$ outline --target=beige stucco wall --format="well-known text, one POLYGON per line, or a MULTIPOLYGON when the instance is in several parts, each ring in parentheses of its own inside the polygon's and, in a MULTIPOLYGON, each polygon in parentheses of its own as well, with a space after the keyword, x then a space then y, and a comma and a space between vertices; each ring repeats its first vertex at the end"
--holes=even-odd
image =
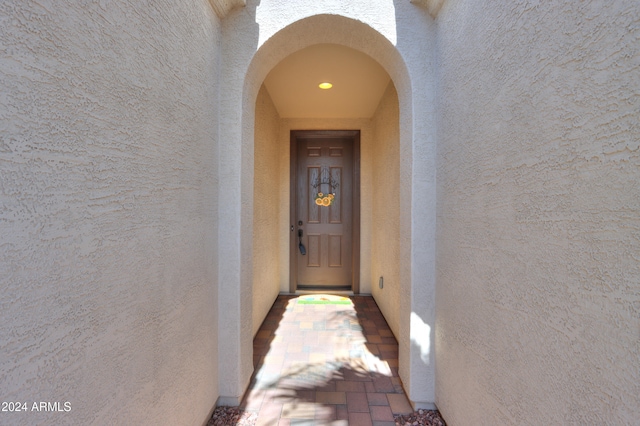
MULTIPOLYGON (((254 174, 253 237, 253 335, 255 335, 280 291, 280 279, 279 238, 283 233, 287 234, 287 227, 283 229, 279 224, 280 209, 288 211, 287 206, 280 198, 280 189, 282 172, 280 168, 280 118, 266 88, 262 86, 257 96, 255 115, 254 174)), ((284 173, 288 177, 288 171, 284 173)))
MULTIPOLYGON (((435 173, 438 169, 437 297, 437 401, 449 424, 603 423, 631 423, 640 416, 639 217, 639 10, 633 0, 535 3, 460 0, 445 2, 435 25, 424 9, 408 1, 368 0, 341 2, 250 0, 246 8, 232 10, 221 27, 206 1, 142 4, 132 2, 34 3, 11 0, 0 2, 0 371, 4 400, 71 402, 72 412, 3 414, 2 423, 136 423, 201 424, 219 393, 236 403, 251 375, 251 338, 268 304, 254 305, 257 262, 269 262, 269 276, 288 291, 288 253, 289 129, 362 129, 362 198, 369 201, 377 191, 376 172, 391 145, 380 144, 392 132, 385 115, 371 120, 283 120, 278 125, 277 159, 269 149, 264 164, 259 153, 274 141, 253 133, 262 127, 275 131, 273 109, 257 92, 267 72, 286 55, 315 43, 340 43, 371 55, 388 71, 397 86, 399 134, 398 310, 383 308, 400 342, 400 373, 412 402, 434 401, 435 173), (277 160, 280 208, 254 195, 262 170, 277 160), (265 251, 271 232, 255 225, 277 217, 279 265, 265 251), (436 86, 440 107, 435 115, 436 86)), ((379 253, 389 232, 375 228, 383 213, 362 202, 361 291, 374 293, 382 306, 390 282, 378 293, 378 274, 393 275, 379 253)), ((393 102, 384 101, 380 110, 393 111, 393 102)), ((276 290, 272 283, 264 289, 272 298, 276 290)))
POLYGON ((371 292, 394 334, 399 337, 400 293, 400 208, 399 195, 400 181, 399 116, 398 98, 394 85, 390 82, 372 119, 374 135, 372 153, 373 162, 372 173, 372 190, 369 197, 363 201, 372 210, 371 292), (384 277, 383 289, 379 288, 379 277, 384 277))
POLYGON ((449 424, 636 424, 640 416, 640 145, 640 9, 636 1, 534 2, 460 0, 445 3, 439 15, 438 209, 437 268, 437 403, 449 424))
POLYGON ((0 413, 1 424, 202 424, 217 398, 216 303, 216 202, 217 64, 219 33, 217 18, 206 0, 179 2, 27 2, 20 0, 0 1, 0 386, 5 401, 40 402, 70 402, 71 412, 0 413))

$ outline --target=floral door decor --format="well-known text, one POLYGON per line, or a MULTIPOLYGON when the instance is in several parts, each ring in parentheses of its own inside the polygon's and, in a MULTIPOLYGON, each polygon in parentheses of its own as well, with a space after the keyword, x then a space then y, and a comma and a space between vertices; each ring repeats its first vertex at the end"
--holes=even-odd
POLYGON ((334 190, 340 185, 335 180, 329 178, 329 168, 323 168, 321 174, 321 178, 312 183, 312 187, 316 189, 321 188, 322 185, 329 185, 329 192, 325 193, 320 191, 316 193, 315 200, 316 205, 321 206, 329 206, 332 204, 335 197, 335 193, 334 190))

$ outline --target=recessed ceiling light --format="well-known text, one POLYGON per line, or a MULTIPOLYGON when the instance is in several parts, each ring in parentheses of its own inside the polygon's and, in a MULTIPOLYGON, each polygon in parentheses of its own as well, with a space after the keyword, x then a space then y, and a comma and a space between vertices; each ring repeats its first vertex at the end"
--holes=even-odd
POLYGON ((332 84, 328 82, 322 82, 324 83, 320 83, 318 87, 322 89, 328 89, 332 88, 332 84))

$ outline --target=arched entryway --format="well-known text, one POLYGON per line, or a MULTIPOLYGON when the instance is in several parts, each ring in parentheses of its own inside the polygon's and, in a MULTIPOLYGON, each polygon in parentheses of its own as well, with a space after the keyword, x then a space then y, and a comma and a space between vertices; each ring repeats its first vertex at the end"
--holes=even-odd
MULTIPOLYGON (((300 49, 319 43, 331 43, 346 46, 369 55, 387 71, 397 92, 399 141, 399 242, 399 281, 395 295, 398 300, 398 339, 400 346, 400 374, 410 399, 419 406, 434 402, 433 355, 430 349, 433 308, 432 254, 430 244, 433 240, 435 221, 435 194, 428 175, 424 176, 424 165, 416 162, 418 156, 429 164, 430 153, 425 148, 429 141, 425 134, 433 112, 428 110, 423 99, 416 99, 415 86, 410 77, 410 71, 401 51, 389 39, 366 23, 339 15, 315 15, 298 20, 284 27, 260 45, 254 54, 244 53, 227 46, 225 63, 237 64, 245 60, 246 68, 241 88, 236 74, 241 70, 223 69, 223 80, 228 82, 223 94, 221 107, 232 109, 222 112, 221 145, 230 144, 220 150, 221 162, 229 171, 222 170, 221 188, 229 193, 220 197, 220 244, 228 243, 229 251, 221 255, 220 299, 230 320, 228 332, 220 334, 228 340, 220 343, 220 390, 222 402, 234 403, 241 397, 252 371, 251 344, 254 329, 252 252, 253 236, 254 155, 256 103, 262 83, 270 70, 286 57, 300 49), (427 118, 416 121, 416 115, 427 118), (416 334, 419 324, 422 335, 416 334)), ((419 81, 418 88, 425 83, 419 81)))

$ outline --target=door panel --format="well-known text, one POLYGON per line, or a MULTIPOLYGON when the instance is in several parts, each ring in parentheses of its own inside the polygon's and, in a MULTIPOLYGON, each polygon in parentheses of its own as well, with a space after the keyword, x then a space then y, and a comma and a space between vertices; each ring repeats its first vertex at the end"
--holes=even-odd
POLYGON ((308 189, 306 200, 307 205, 306 208, 306 214, 302 210, 299 217, 307 216, 307 224, 321 224, 321 211, 320 206, 316 205, 315 200, 315 190, 310 182, 314 182, 320 179, 320 167, 307 167, 307 180, 302 183, 303 187, 299 190, 308 189))
POLYGON ((342 215, 343 195, 341 188, 342 180, 342 167, 330 167, 330 177, 331 181, 337 183, 337 187, 333 189, 335 196, 333 202, 329 207, 329 223, 334 224, 342 224, 342 215))
POLYGON ((321 267, 321 235, 317 234, 307 234, 307 267, 321 267))
POLYGON ((342 267, 343 256, 342 255, 342 235, 330 235, 328 236, 329 240, 328 267, 342 267))
POLYGON ((337 132, 335 136, 327 132, 296 132, 295 139, 292 132, 292 161, 296 161, 292 168, 292 177, 295 181, 292 215, 296 237, 299 229, 303 232, 301 241, 306 246, 306 256, 297 249, 299 241, 292 238, 292 262, 295 262, 294 272, 295 288, 299 286, 317 288, 345 287, 351 289, 353 285, 354 249, 353 245, 354 235, 354 135, 358 132, 337 132), (316 203, 319 192, 323 198, 329 194, 334 196, 329 206, 316 203))

